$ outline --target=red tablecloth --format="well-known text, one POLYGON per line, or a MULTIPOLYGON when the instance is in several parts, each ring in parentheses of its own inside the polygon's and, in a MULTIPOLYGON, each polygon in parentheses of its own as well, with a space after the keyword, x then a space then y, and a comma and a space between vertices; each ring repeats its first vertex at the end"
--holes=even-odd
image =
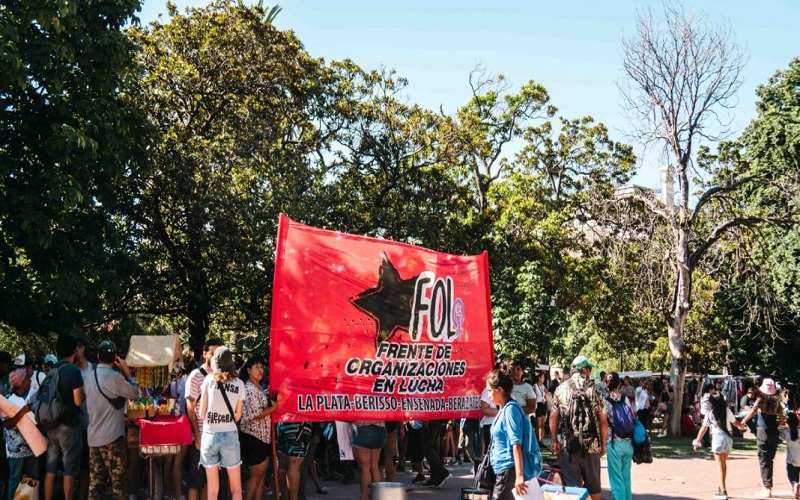
POLYGON ((139 442, 140 446, 183 445, 187 445, 192 444, 192 434, 189 419, 185 416, 176 417, 163 415, 156 415, 153 420, 139 419, 138 423, 140 430, 140 437, 139 442))

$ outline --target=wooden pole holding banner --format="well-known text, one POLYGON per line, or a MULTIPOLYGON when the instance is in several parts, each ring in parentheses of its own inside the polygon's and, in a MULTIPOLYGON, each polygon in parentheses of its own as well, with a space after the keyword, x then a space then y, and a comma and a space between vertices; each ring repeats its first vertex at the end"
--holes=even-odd
POLYGON ((271 441, 273 461, 273 469, 274 487, 275 489, 274 494, 274 498, 280 498, 280 494, 281 490, 279 481, 278 462, 278 458, 276 442, 277 440, 276 430, 276 426, 275 422, 271 418, 271 441))

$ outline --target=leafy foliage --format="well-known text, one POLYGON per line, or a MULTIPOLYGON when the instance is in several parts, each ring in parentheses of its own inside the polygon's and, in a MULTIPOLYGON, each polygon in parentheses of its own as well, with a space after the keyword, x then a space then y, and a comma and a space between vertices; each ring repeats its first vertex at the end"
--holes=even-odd
POLYGON ((141 3, 137 0, 100 0, 89 2, 30 0, 9 0, 0 5, 0 104, 0 278, 2 285, 0 320, 19 331, 42 333, 68 331, 75 326, 102 320, 104 308, 124 296, 131 273, 135 272, 132 228, 128 217, 138 195, 136 186, 142 173, 141 158, 148 139, 143 120, 119 91, 124 81, 137 77, 133 60, 134 48, 120 28, 134 20, 141 3))

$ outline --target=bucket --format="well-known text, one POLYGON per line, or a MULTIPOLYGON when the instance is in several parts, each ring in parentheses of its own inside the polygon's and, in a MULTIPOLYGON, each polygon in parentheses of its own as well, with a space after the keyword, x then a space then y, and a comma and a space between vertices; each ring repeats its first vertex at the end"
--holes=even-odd
POLYGON ((490 500, 491 491, 480 489, 474 488, 462 488, 460 498, 462 500, 490 500))
POLYGON ((370 484, 371 491, 370 496, 370 500, 406 500, 406 484, 397 482, 377 482, 370 484))

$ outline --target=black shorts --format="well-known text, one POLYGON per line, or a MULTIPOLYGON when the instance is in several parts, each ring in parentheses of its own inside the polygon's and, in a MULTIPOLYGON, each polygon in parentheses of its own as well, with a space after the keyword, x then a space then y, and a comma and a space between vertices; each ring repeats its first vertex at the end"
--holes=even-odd
POLYGON ((244 464, 251 466, 260 464, 270 457, 271 457, 271 445, 262 441, 254 436, 240 431, 239 436, 240 442, 241 458, 244 464))
POLYGON ((187 486, 192 489, 201 490, 206 484, 206 478, 205 469, 199 465, 200 455, 200 451, 196 448, 194 444, 190 444, 187 452, 186 459, 188 469, 187 482, 187 486))
POLYGON ((537 403, 535 414, 536 417, 545 417, 547 414, 547 404, 545 403, 537 403))

